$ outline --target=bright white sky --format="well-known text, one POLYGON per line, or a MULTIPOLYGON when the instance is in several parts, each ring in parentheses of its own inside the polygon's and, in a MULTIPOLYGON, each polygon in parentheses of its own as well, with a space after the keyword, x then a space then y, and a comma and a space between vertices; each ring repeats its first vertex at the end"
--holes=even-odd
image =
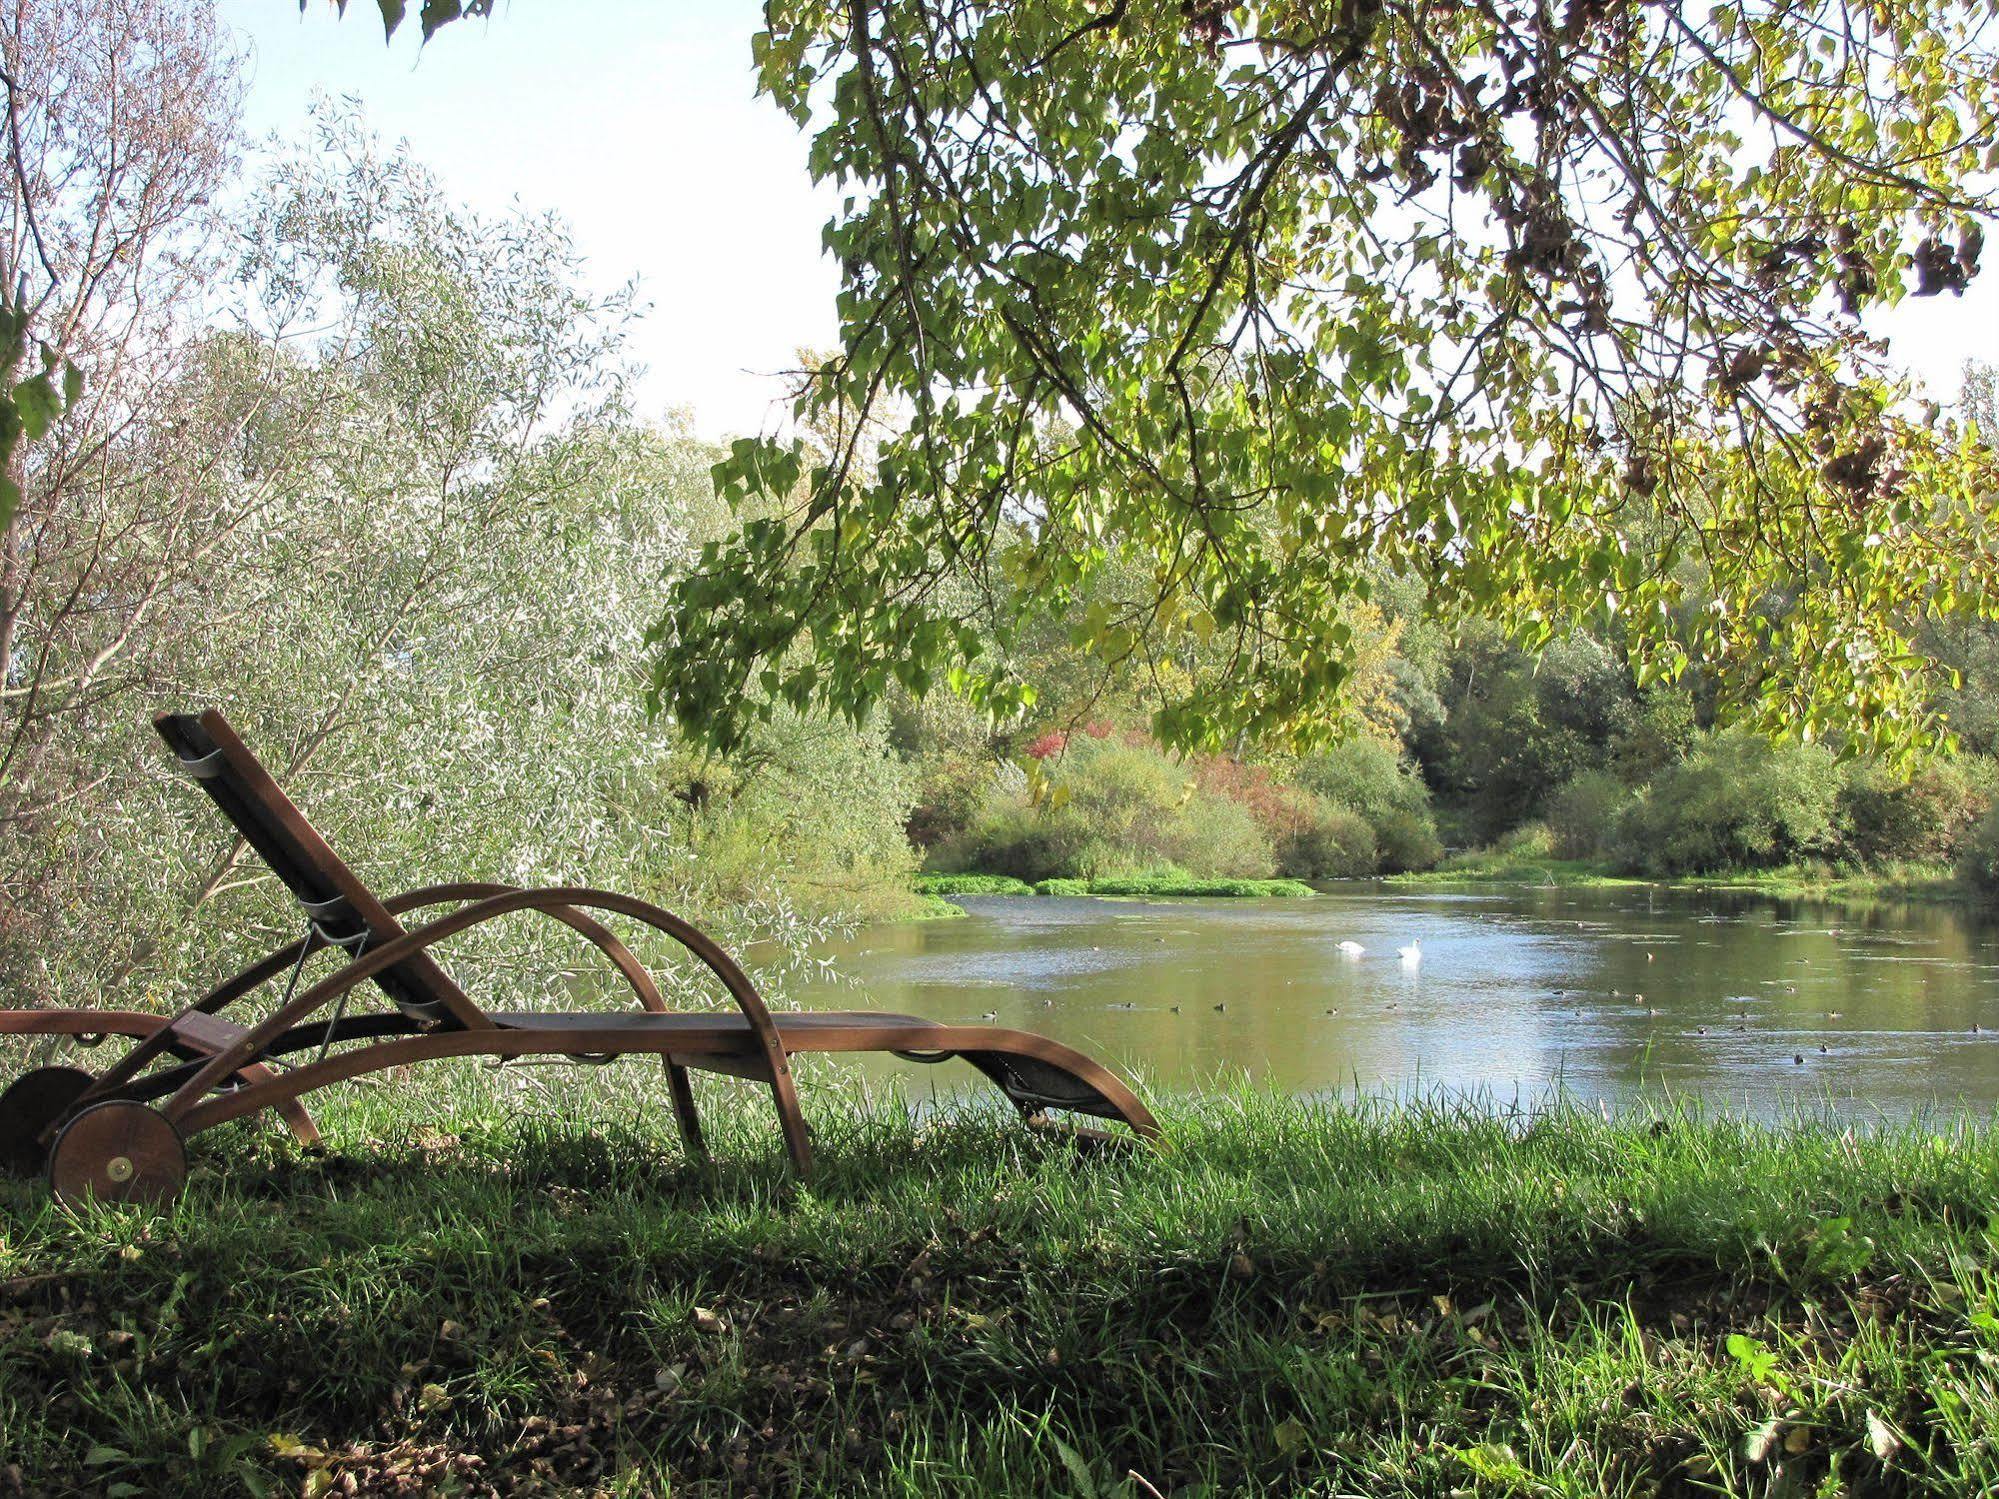
MULTIPOLYGON (((756 0, 504 0, 497 20, 457 22, 422 50, 414 0, 398 39, 385 48, 373 0, 350 0, 348 18, 338 21, 329 0, 311 0, 302 15, 294 0, 221 0, 221 14, 252 47, 248 124, 253 135, 297 133, 314 90, 360 95, 370 124, 386 138, 405 138, 453 195, 484 211, 555 208, 571 222, 596 284, 608 289, 636 273, 651 310, 636 335, 637 354, 650 370, 640 394, 649 411, 686 407, 705 437, 759 430, 776 422, 783 372, 800 348, 834 343, 836 267, 820 251, 819 231, 834 207, 832 192, 813 189, 805 168, 807 141, 768 100, 755 98, 749 39, 762 23, 756 0)), ((1955 396, 1967 358, 1999 362, 1999 264, 1990 264, 1966 296, 1908 301, 1876 321, 1901 361, 1945 401, 1955 396)))

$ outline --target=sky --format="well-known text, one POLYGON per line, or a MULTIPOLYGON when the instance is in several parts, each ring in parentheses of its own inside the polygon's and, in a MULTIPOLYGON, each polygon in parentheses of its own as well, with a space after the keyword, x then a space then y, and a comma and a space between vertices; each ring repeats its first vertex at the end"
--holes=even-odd
POLYGON ((636 274, 649 311, 633 340, 636 357, 650 369, 639 394, 647 413, 687 407, 704 437, 756 431, 775 423, 784 370, 796 367, 798 349, 834 344, 837 267, 820 253, 820 231, 836 205, 833 193, 814 190, 806 169, 807 140, 769 100, 755 97, 749 38, 762 24, 756 0, 504 0, 492 21, 461 20, 421 47, 416 2, 392 45, 385 46, 374 0, 351 0, 344 20, 323 0, 223 0, 220 17, 248 43, 250 80, 245 123, 252 137, 298 135, 315 91, 360 96, 369 125, 388 140, 405 139, 451 195, 484 212, 554 209, 570 222, 594 286, 608 291, 636 274))
MULTIPOLYGON (((762 25, 758 0, 502 0, 494 20, 457 22, 423 48, 414 15, 385 47, 373 0, 352 0, 344 21, 326 0, 221 0, 220 13, 250 51, 246 124, 254 137, 297 134, 315 91, 361 96, 370 125, 390 140, 405 139, 451 194, 483 212, 555 209, 570 222, 594 286, 606 291, 636 274, 648 311, 633 346, 648 371, 638 395, 648 415, 684 408, 707 438, 769 429, 779 421, 783 379, 800 348, 834 344, 837 266, 820 252, 820 230, 836 205, 832 190, 814 188, 806 168, 807 139, 768 100, 755 97, 749 38, 762 25)), ((1872 316, 1869 330, 1889 336, 1896 359, 1946 401, 1956 395, 1967 358, 1999 362, 1999 264, 1991 264, 1965 296, 1914 300, 1872 316)))

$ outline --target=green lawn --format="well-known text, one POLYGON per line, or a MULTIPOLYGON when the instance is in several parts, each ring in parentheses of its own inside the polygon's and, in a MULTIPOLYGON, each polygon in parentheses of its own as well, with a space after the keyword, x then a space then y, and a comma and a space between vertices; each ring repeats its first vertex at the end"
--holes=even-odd
POLYGON ((1860 1134, 1809 1120, 1779 1130, 1686 1114, 1608 1122, 1579 1107, 1505 1120, 1466 1105, 1310 1107, 1250 1092, 1161 1102, 1171 1149, 1088 1159, 972 1108, 920 1118, 821 1065, 803 1069, 823 1165, 808 1187, 781 1170, 772 1121, 751 1088, 709 1088, 719 1165, 682 1161, 651 1068, 636 1062, 603 1071, 446 1069, 328 1102, 329 1157, 303 1158, 273 1132, 233 1128, 199 1141, 190 1192, 171 1213, 61 1210, 33 1183, 0 1182, 0 1493, 463 1492, 1190 1495, 1978 1494, 1999 1488, 1999 1253, 1992 1233, 1999 1145, 1964 1120, 1860 1134))

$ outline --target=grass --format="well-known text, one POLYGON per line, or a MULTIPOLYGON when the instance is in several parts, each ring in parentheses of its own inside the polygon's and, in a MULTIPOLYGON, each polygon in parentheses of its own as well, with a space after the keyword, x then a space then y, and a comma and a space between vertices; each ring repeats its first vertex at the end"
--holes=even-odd
POLYGON ((1309 897, 1316 893, 1310 885, 1291 879, 1264 879, 1201 878, 1165 875, 1043 880, 1033 887, 1037 894, 1049 896, 1075 896, 1277 898, 1309 897))
POLYGON ((1600 888, 1731 889, 1776 896, 1866 900, 1879 899, 1967 900, 1973 896, 1947 866, 1899 865, 1876 871, 1844 872, 1823 864, 1795 864, 1778 868, 1662 878, 1621 874, 1607 861, 1558 859, 1531 851, 1488 848, 1455 854, 1432 870, 1385 876, 1384 883, 1392 887, 1411 888, 1486 883, 1519 884, 1568 888, 1600 888))
POLYGON ((1027 882, 1008 875, 965 873, 923 873, 915 876, 914 887, 919 894, 941 896, 964 895, 1025 895, 1033 893, 1033 886, 1027 882))
POLYGON ((925 921, 963 918, 967 914, 964 909, 939 894, 919 891, 915 896, 915 910, 903 919, 913 921, 925 921))
POLYGON ((1395 887, 1419 887, 1473 883, 1499 883, 1570 887, 1602 888, 1647 886, 1661 882, 1616 874, 1607 863, 1588 860, 1563 860, 1534 852, 1499 848, 1485 848, 1454 854, 1432 869, 1384 876, 1383 883, 1395 887))
MULTIPOLYGON (((1011 876, 987 874, 928 874, 917 875, 914 888, 924 902, 950 896, 981 895, 1107 896, 1281 898, 1307 897, 1316 893, 1311 886, 1300 881, 1281 879, 1258 880, 1160 875, 1115 876, 1090 879, 1070 878, 1045 879, 1034 885, 1011 876)), ((919 918, 943 914, 926 908, 919 918)))
POLYGON ((1172 1149, 1085 1159, 968 1105, 920 1113, 815 1066, 803 1077, 822 1162, 809 1187, 786 1176, 754 1088, 706 1087, 719 1165, 688 1165, 673 1142, 655 1069, 633 1062, 599 1072, 427 1068, 422 1092, 400 1084, 328 1098, 332 1156, 306 1159, 273 1133, 234 1126, 197 1141, 190 1189, 169 1213, 55 1208, 38 1185, 0 1181, 0 1491, 159 1495, 282 1492, 951 1495, 1962 1495, 1999 1488, 1999 1264, 1990 1217, 1999 1178, 1995 1138, 1962 1119, 1856 1131, 1808 1119, 1777 1129, 1685 1112, 1608 1120, 1573 1105, 1513 1115, 1463 1102, 1313 1106, 1250 1092, 1162 1102, 1172 1149))
POLYGON ((1793 865, 1771 870, 1691 877, 1678 883, 1697 888, 1746 889, 1778 896, 1807 896, 1860 900, 1883 899, 1964 901, 1977 897, 1948 865, 1896 865, 1873 871, 1843 872, 1824 865, 1793 865))

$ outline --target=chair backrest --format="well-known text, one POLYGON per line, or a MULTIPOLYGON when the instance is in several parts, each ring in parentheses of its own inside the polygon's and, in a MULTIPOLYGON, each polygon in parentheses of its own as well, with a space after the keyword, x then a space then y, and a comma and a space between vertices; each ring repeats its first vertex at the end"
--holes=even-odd
MULTIPOLYGON (((354 955, 404 934, 404 929, 314 829, 216 709, 198 715, 168 714, 155 718, 155 726, 184 769, 198 783, 247 842, 291 892, 324 939, 354 955)), ((399 1008, 413 1018, 451 1026, 483 1023, 478 1007, 427 953, 419 953, 376 974, 375 981, 399 1008)))

